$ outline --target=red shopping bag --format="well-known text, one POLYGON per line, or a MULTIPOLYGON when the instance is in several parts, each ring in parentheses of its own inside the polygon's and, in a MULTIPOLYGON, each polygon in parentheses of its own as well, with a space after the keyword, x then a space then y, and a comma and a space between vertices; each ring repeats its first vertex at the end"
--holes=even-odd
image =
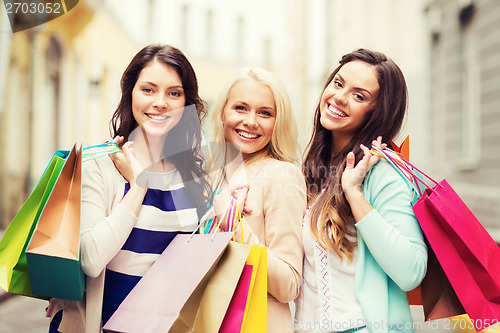
POLYGON ((497 262, 500 255, 500 248, 495 242, 470 210, 446 180, 437 182, 406 161, 397 157, 390 150, 373 148, 394 165, 398 171, 412 183, 421 196, 413 206, 416 217, 437 259, 464 309, 471 319, 477 331, 484 329, 497 322, 500 318, 500 267, 497 262), (427 186, 416 172, 425 176, 434 183, 434 187, 427 187, 421 192, 421 186, 427 186))

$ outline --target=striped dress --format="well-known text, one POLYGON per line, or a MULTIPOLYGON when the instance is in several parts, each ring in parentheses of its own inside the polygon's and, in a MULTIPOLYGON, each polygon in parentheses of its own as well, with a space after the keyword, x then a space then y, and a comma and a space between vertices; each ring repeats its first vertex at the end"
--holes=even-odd
MULTIPOLYGON (((158 173, 148 172, 149 186, 146 194, 135 226, 119 252, 108 264, 106 270, 102 313, 103 325, 108 320, 128 294, 177 234, 191 232, 196 228, 198 221, 197 210, 187 194, 179 172, 175 170, 167 173, 158 173)), ((124 196, 131 186, 126 182, 124 196)))

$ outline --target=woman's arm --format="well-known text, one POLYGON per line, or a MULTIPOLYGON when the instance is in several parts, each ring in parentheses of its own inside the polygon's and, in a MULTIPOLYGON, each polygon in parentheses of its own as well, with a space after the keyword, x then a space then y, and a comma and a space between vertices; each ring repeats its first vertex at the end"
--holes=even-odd
MULTIPOLYGON (((239 241, 241 237, 241 230, 243 230, 243 242, 248 245, 267 246, 268 292, 281 302, 285 303, 291 301, 297 297, 300 289, 302 272, 303 250, 301 238, 302 221, 306 208, 306 188, 304 178, 299 168, 289 163, 281 163, 268 166, 258 174, 258 180, 250 185, 250 192, 253 186, 258 186, 254 190, 262 194, 264 224, 263 228, 265 232, 264 239, 260 239, 244 216, 241 221, 242 227, 236 228, 235 238, 239 241)), ((220 216, 227 207, 230 197, 229 192, 225 191, 220 194, 215 203, 216 210, 220 216)), ((246 196, 246 191, 244 188, 237 196, 242 206, 246 196)), ((226 218, 222 224, 223 231, 225 228, 226 218)))
POLYGON ((115 165, 107 156, 98 159, 85 162, 82 169, 81 235, 80 240, 82 267, 85 274, 94 277, 98 276, 106 266, 122 247, 135 224, 146 189, 134 185, 120 201, 120 193, 116 193, 125 187, 117 185, 119 177, 116 173, 115 165))
MULTIPOLYGON (((381 267, 392 280, 403 290, 408 291, 418 286, 425 275, 427 263, 427 249, 423 240, 422 232, 411 207, 411 192, 402 177, 385 161, 380 161, 371 171, 363 184, 362 194, 364 200, 373 208, 361 218, 356 220, 356 228, 370 252, 381 267)), ((353 201, 353 205, 357 205, 359 201, 353 201)))
POLYGON ((285 303, 293 300, 298 296, 302 279, 303 251, 301 236, 302 222, 306 209, 307 202, 305 181, 300 169, 290 163, 282 163, 270 174, 266 175, 264 193, 265 243, 268 249, 268 292, 279 301, 285 303))

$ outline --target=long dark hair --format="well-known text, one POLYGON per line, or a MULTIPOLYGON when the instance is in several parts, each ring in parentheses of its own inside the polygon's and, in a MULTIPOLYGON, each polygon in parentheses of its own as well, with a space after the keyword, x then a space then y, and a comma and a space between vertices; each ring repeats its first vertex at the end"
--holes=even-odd
POLYGON ((340 61, 340 65, 333 71, 326 81, 323 91, 327 88, 342 66, 351 61, 362 61, 373 66, 377 75, 379 90, 376 106, 359 130, 342 150, 333 155, 333 137, 331 131, 323 127, 320 122, 320 104, 318 103, 315 113, 313 133, 306 149, 306 155, 302 166, 308 189, 308 202, 312 205, 310 213, 311 229, 315 237, 323 246, 333 249, 340 257, 344 256, 351 260, 356 243, 346 238, 347 235, 354 235, 353 228, 349 228, 354 222, 350 207, 343 193, 341 183, 341 176, 345 169, 347 154, 352 150, 355 154, 357 162, 364 156, 359 144, 370 147, 372 141, 381 135, 384 142, 389 142, 395 138, 402 126, 407 107, 407 88, 405 79, 399 67, 392 60, 387 58, 384 54, 365 49, 358 49, 343 56, 340 61))
POLYGON ((206 114, 206 104, 199 95, 197 79, 193 68, 188 60, 180 50, 172 46, 159 44, 152 44, 145 47, 136 54, 124 72, 120 81, 121 91, 121 98, 110 122, 111 133, 112 137, 123 136, 124 140, 122 144, 128 141, 129 136, 138 125, 132 113, 132 91, 143 68, 151 62, 155 60, 175 70, 181 79, 185 95, 185 110, 178 124, 168 132, 168 144, 163 145, 163 156, 167 157, 169 162, 173 163, 180 173, 189 196, 193 201, 200 217, 206 210, 208 201, 212 197, 212 192, 204 166, 204 159, 201 152, 202 133, 200 124, 206 114))

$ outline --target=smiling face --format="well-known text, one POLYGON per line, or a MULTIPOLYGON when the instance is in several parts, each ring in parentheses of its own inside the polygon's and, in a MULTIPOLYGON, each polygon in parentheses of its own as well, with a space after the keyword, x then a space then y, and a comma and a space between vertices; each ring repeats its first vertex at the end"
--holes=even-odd
POLYGON ((159 136, 164 135, 178 123, 182 116, 185 103, 185 95, 181 79, 174 69, 157 61, 153 60, 142 69, 132 91, 132 111, 135 119, 139 126, 145 130, 148 135, 155 136, 159 136))
POLYGON ((231 142, 240 147, 242 154, 244 158, 265 148, 270 141, 272 136, 276 119, 276 108, 273 94, 270 88, 266 85, 259 83, 252 79, 243 79, 234 84, 228 95, 228 99, 222 113, 221 117, 224 128, 225 138, 227 142, 231 142))
POLYGON ((352 61, 343 65, 330 83, 323 92, 320 103, 320 122, 323 127, 331 131, 334 139, 335 145, 334 149, 338 149, 344 147, 359 130, 364 123, 369 113, 375 108, 379 89, 377 75, 373 66, 367 63, 360 61, 352 61))

